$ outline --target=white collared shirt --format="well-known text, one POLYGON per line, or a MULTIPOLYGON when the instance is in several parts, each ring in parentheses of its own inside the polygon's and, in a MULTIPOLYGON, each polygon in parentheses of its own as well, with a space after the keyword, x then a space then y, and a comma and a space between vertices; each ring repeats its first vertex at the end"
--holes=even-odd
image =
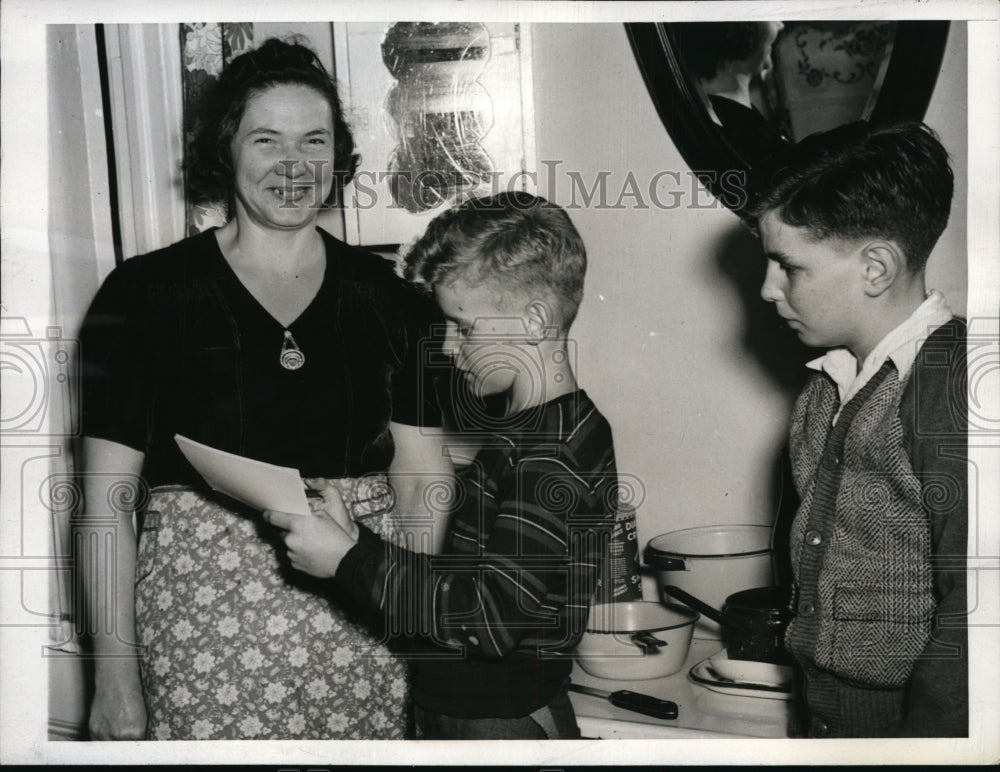
POLYGON ((840 405, 833 419, 835 425, 843 407, 880 369, 887 358, 893 361, 900 379, 904 379, 908 374, 919 350, 929 335, 952 318, 953 314, 944 297, 939 291, 933 290, 909 318, 887 334, 865 359, 859 372, 856 357, 845 347, 832 349, 823 356, 807 363, 808 368, 825 371, 836 383, 840 397, 840 405))

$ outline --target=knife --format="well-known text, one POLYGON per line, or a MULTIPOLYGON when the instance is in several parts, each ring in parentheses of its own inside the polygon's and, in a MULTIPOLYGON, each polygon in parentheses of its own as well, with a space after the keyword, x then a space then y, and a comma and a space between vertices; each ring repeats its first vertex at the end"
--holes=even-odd
POLYGON ((570 683, 569 689, 576 692, 606 699, 614 706, 662 719, 676 719, 678 715, 678 707, 675 702, 664 700, 645 694, 624 690, 610 692, 578 684, 570 683))

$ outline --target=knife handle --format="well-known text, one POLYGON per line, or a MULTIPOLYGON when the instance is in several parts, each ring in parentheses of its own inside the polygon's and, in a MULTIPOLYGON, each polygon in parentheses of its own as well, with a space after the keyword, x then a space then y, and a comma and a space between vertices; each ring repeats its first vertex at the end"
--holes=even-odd
POLYGON ((648 695, 625 690, 620 690, 611 693, 608 698, 612 705, 654 717, 665 719, 676 719, 678 715, 678 707, 675 702, 664 700, 648 695))

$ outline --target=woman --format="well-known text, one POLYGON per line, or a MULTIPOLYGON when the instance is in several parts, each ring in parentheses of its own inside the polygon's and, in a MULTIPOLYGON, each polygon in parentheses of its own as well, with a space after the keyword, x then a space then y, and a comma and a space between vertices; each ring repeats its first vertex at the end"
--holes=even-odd
POLYGON ((223 73, 188 159, 188 182, 206 198, 228 199, 230 218, 226 225, 126 262, 110 275, 95 298, 82 331, 86 521, 94 533, 113 515, 114 547, 89 555, 87 588, 97 657, 90 730, 96 739, 313 738, 403 738, 406 724, 404 666, 284 566, 279 534, 255 513, 210 493, 173 441, 176 433, 219 449, 299 470, 304 477, 334 478, 351 501, 353 513, 384 532, 390 529, 384 471, 388 470, 397 509, 426 532, 432 527, 422 494, 428 478, 450 474, 431 388, 420 381, 421 336, 433 312, 393 273, 388 262, 340 242, 316 227, 317 214, 358 165, 334 83, 313 52, 301 45, 272 40, 234 60, 223 73), (106 612, 99 604, 112 591, 118 599, 106 612), (138 492, 122 505, 122 486, 138 492), (132 508, 140 525, 137 555, 132 508))
POLYGON ((723 133, 736 150, 748 161, 756 162, 789 142, 783 134, 756 109, 751 98, 751 86, 768 75, 773 66, 771 55, 773 45, 784 25, 780 22, 694 22, 673 25, 685 64, 698 79, 708 112, 714 121, 722 127, 723 133))

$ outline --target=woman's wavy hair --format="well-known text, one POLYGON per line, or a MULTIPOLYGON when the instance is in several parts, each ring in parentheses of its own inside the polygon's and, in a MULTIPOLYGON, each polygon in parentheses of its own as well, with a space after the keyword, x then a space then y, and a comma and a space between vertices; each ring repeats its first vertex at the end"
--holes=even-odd
POLYGON ((334 184, 325 204, 330 205, 353 177, 361 158, 356 152, 353 136, 345 120, 336 83, 302 36, 293 36, 285 40, 270 37, 260 46, 233 59, 204 96, 192 139, 187 148, 184 164, 185 184, 189 197, 197 201, 225 202, 227 213, 232 212, 234 179, 234 168, 231 145, 250 100, 262 92, 277 85, 299 85, 312 88, 326 99, 332 109, 334 136, 334 184))
POLYGON ((721 64, 728 61, 739 62, 749 59, 763 46, 766 32, 766 23, 758 22, 685 22, 671 25, 684 62, 692 73, 702 79, 709 80, 715 77, 721 64))

